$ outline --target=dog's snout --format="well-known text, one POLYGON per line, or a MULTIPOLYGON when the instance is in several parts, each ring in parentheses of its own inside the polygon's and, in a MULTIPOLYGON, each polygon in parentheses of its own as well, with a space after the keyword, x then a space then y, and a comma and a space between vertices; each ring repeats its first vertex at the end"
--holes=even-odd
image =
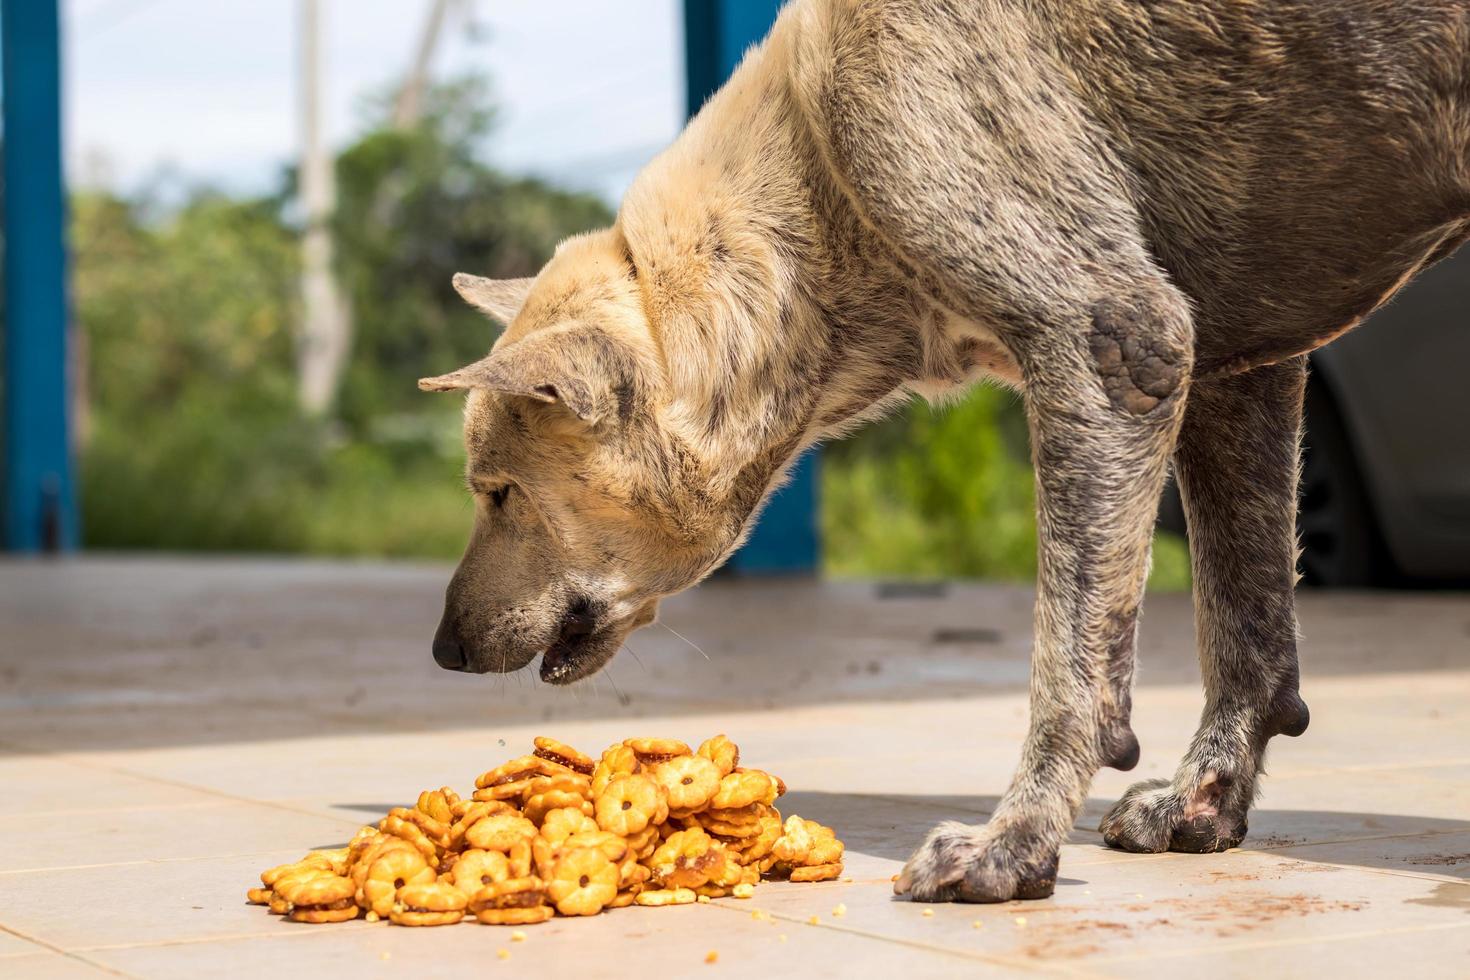
POLYGON ((461 671, 467 668, 467 659, 464 648, 449 617, 446 615, 441 621, 432 643, 432 654, 436 663, 444 669, 461 671))

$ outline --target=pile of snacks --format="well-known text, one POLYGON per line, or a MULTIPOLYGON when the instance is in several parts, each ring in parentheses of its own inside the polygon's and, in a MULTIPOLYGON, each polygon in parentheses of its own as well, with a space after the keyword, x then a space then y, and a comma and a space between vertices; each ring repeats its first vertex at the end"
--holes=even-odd
POLYGON ((739 747, 721 734, 693 749, 678 740, 633 738, 607 748, 599 762, 552 738, 536 737, 534 751, 479 776, 472 799, 462 799, 450 788, 422 792, 413 808, 394 808, 375 826, 364 826, 344 849, 312 851, 299 861, 262 872, 262 887, 249 889, 248 900, 295 921, 313 923, 385 919, 404 926, 454 925, 469 916, 484 924, 521 926, 543 922, 556 915, 592 915, 609 908, 688 904, 731 895, 747 899, 762 877, 811 882, 840 877, 844 847, 831 828, 793 815, 783 821, 774 803, 787 789, 778 776, 739 766, 739 747))

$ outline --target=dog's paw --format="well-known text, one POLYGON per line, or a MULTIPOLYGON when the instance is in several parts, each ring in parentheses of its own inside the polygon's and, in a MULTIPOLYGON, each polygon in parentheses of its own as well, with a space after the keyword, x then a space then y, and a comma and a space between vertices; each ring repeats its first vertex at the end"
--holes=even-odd
POLYGON ((1187 796, 1178 792, 1169 780, 1151 780, 1133 785, 1102 819, 1099 829, 1108 846, 1139 853, 1157 853, 1170 850, 1193 853, 1214 853, 1238 846, 1247 833, 1246 806, 1235 804, 1232 779, 1212 772, 1207 774, 1196 789, 1187 796))
POLYGON ((1054 892, 1058 865, 1058 847, 1016 830, 993 831, 988 827, 973 827, 949 821, 935 828, 906 864, 894 886, 894 892, 920 902, 943 902, 956 901, 990 903, 1018 899, 1048 898, 1054 892))

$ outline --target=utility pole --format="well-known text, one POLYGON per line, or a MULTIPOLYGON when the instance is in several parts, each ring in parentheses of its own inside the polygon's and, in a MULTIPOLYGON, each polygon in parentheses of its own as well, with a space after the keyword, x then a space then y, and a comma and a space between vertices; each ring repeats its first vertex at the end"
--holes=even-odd
POLYGON ((394 106, 393 123, 396 128, 405 129, 415 125, 422 112, 423 95, 427 85, 429 68, 451 6, 456 4, 458 0, 432 0, 429 16, 424 28, 412 67, 400 90, 394 106))
POLYGON ((348 307, 333 274, 333 248, 330 225, 335 203, 333 160, 323 144, 320 20, 321 0, 299 0, 300 24, 299 102, 301 153, 299 172, 299 189, 305 224, 302 246, 302 285, 303 317, 297 347, 299 392, 302 406, 309 415, 322 416, 332 407, 350 347, 351 325, 348 307))

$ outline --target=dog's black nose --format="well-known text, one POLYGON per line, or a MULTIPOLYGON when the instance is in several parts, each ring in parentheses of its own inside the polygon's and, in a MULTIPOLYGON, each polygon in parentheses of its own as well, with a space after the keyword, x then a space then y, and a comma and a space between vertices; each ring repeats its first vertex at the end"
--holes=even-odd
POLYGON ((463 650, 459 643, 454 640, 443 641, 435 640, 432 650, 434 659, 441 667, 451 670, 463 670, 467 663, 463 650))
POLYGON ((579 639, 593 633, 596 625, 595 617, 588 613, 577 610, 566 613, 561 626, 560 637, 563 641, 579 639))
POLYGON ((432 649, 434 659, 441 667, 450 670, 463 670, 468 664, 462 647, 457 640, 450 638, 445 639, 436 637, 432 649))
POLYGON ((432 644, 433 659, 444 669, 460 671, 467 667, 467 658, 454 630, 447 617, 439 625, 432 644))

